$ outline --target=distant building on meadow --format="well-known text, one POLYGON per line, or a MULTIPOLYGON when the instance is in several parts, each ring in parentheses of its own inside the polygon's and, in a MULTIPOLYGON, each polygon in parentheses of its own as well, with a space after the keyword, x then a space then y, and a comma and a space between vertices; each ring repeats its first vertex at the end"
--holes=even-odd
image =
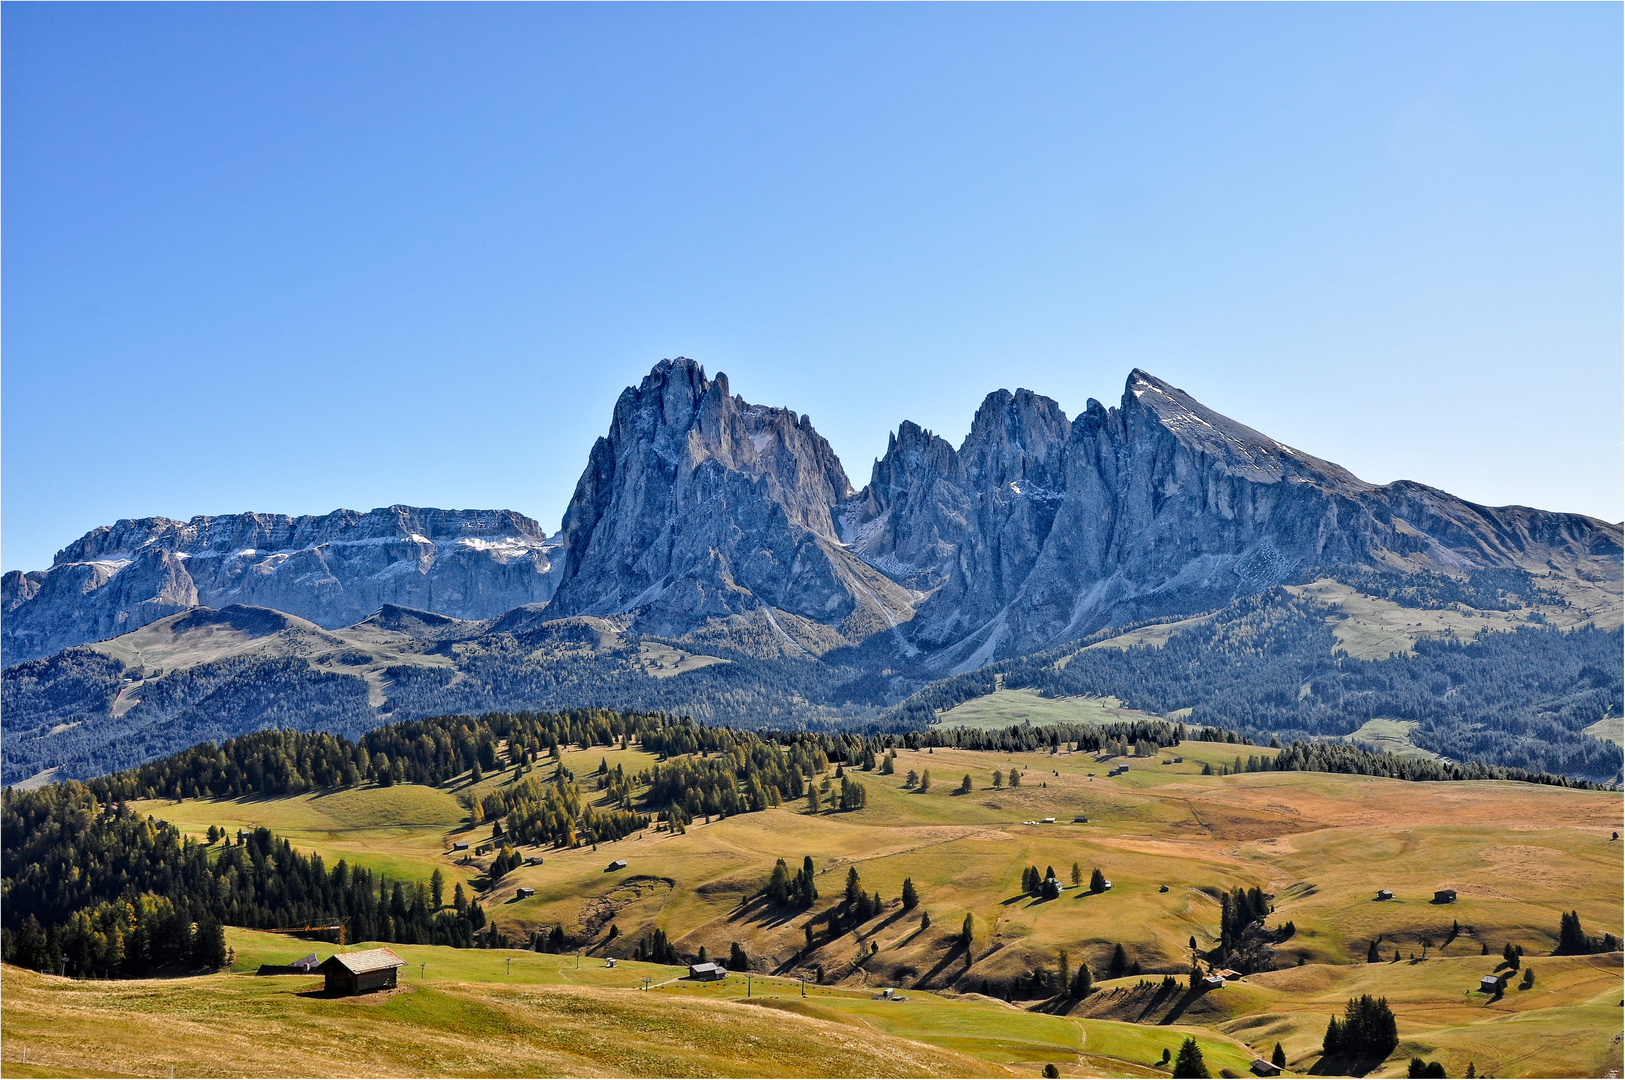
POLYGON ((257 975, 309 975, 319 969, 320 961, 315 953, 310 953, 305 956, 286 964, 262 964, 257 971, 257 975))
POLYGON ((612 872, 627 869, 627 861, 618 859, 611 862, 606 868, 605 872, 612 872))
POLYGON ((521 899, 529 898, 535 896, 535 889, 531 887, 521 886, 516 891, 516 898, 521 899))
POLYGON ((1393 899, 1394 894, 1390 889, 1379 889, 1375 898, 1379 901, 1385 901, 1393 899))
POLYGON ((1250 1068, 1255 1075, 1263 1077, 1271 1077, 1280 1075, 1281 1068, 1268 1061, 1261 1058, 1251 1061, 1250 1068))
POLYGON ((454 852, 467 851, 470 845, 467 841, 457 841, 452 844, 452 849, 454 852))
POLYGON ((1442 889, 1435 892, 1433 902, 1441 904, 1448 903, 1454 903, 1457 898, 1456 890, 1450 889, 1442 889))
POLYGON ((1488 993, 1498 993, 1501 989, 1501 981, 1499 976, 1491 974, 1481 977, 1480 987, 1481 991, 1488 993))
POLYGON ((391 949, 380 948, 345 954, 335 954, 319 966, 326 979, 326 991, 333 995, 351 996, 377 990, 394 988, 397 984, 397 971, 407 963, 391 949))
POLYGON ((689 964, 689 978, 698 981, 714 981, 725 979, 727 975, 727 968, 713 962, 689 964))

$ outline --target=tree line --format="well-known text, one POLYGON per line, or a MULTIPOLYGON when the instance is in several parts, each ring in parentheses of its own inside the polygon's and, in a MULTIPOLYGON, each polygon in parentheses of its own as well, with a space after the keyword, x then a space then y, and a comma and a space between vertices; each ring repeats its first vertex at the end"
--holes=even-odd
POLYGON ((185 836, 171 825, 136 815, 125 804, 99 802, 87 786, 71 781, 24 793, 7 788, 0 796, 0 865, 6 902, 3 913, 4 949, 19 963, 58 971, 64 953, 74 974, 139 975, 187 961, 206 966, 223 951, 220 924, 259 928, 346 923, 349 939, 469 946, 486 921, 479 904, 464 897, 460 884, 449 908, 422 883, 393 881, 341 860, 329 870, 319 854, 305 856, 262 827, 233 844, 229 836, 210 844, 185 836))

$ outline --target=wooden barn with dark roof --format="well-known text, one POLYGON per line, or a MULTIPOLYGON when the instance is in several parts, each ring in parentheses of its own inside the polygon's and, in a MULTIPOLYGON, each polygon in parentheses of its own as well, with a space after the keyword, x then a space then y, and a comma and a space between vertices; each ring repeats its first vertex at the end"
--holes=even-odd
POLYGON ((398 969, 405 966, 405 961, 390 949, 381 948, 345 954, 335 954, 318 967, 325 977, 325 989, 330 994, 347 996, 396 987, 398 969))

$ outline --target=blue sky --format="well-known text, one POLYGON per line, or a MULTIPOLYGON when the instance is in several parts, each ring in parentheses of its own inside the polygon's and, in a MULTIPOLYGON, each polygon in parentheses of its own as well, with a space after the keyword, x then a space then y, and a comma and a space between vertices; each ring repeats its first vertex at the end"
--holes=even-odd
POLYGON ((3 79, 0 560, 6 569, 43 567, 67 540, 119 517, 421 505, 518 508, 553 529, 618 393, 663 356, 692 355, 749 399, 808 412, 861 486, 894 425, 911 418, 958 442, 987 391, 1025 385, 1079 413, 1090 396, 1114 404, 1131 367, 1145 367, 1227 414, 1374 481, 1414 478, 1481 502, 1581 511, 1617 521, 1622 514, 1622 8, 1618 5, 583 6, 7 5, 0 12, 3 79))

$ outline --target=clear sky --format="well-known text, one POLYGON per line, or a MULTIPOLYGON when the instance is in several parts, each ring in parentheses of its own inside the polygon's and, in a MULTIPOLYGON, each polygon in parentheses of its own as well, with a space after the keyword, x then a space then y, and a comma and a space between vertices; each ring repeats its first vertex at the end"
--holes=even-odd
POLYGON ((1622 9, 1619 4, 1469 5, 608 6, 38 5, 8 2, 2 11, 0 562, 40 569, 72 537, 121 517, 420 505, 517 508, 553 529, 618 393, 664 356, 694 356, 748 399, 809 412, 860 487, 895 424, 910 418, 958 442, 987 391, 1026 385, 1077 414, 1090 396, 1115 404, 1131 367, 1145 367, 1228 415, 1377 482, 1413 478, 1481 502, 1581 511, 1617 522, 1622 512, 1622 9))

